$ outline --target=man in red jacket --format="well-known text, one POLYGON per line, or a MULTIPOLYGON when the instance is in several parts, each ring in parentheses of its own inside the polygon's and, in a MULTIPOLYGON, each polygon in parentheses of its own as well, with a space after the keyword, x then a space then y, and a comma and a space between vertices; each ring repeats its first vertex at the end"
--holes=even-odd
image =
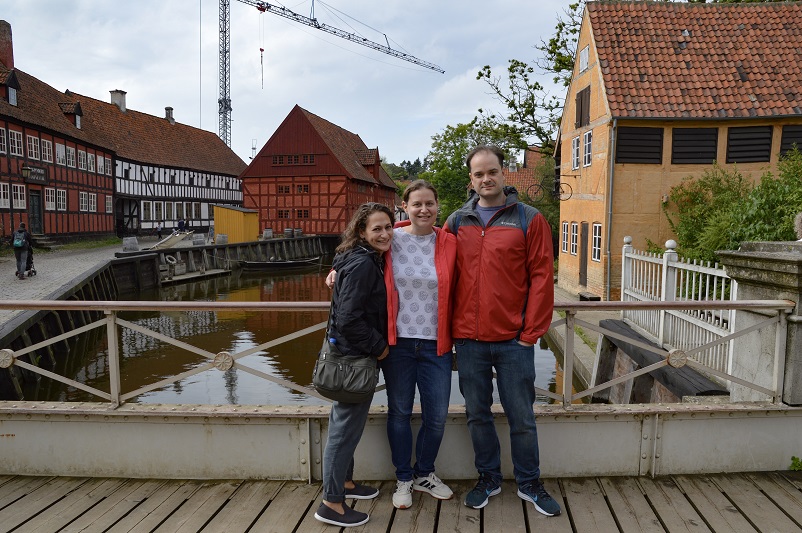
POLYGON ((554 309, 552 232, 545 218, 536 208, 518 202, 516 189, 506 186, 502 173, 504 153, 496 146, 478 146, 467 155, 466 163, 470 171, 472 197, 448 218, 445 228, 457 236, 456 284, 453 307, 452 334, 456 348, 460 390, 465 399, 468 424, 475 454, 475 465, 479 473, 478 485, 465 497, 465 506, 483 508, 490 498, 501 491, 500 447, 491 409, 493 401, 493 372, 495 368, 499 397, 510 426, 512 459, 519 497, 532 503, 540 513, 550 516, 561 514, 560 505, 548 494, 540 480, 538 437, 533 407, 535 399, 534 345, 548 329, 554 309))

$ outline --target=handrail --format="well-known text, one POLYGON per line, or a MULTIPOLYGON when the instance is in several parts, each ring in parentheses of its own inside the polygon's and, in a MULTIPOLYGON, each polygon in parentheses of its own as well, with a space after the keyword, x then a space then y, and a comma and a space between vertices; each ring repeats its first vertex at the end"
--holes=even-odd
MULTIPOLYGON (((565 326, 565 346, 563 394, 559 395, 537 388, 538 393, 563 402, 564 409, 570 409, 570 402, 665 366, 681 367, 687 364, 696 369, 739 384, 772 397, 775 403, 780 403, 782 395, 786 324, 786 316, 797 304, 787 300, 708 301, 639 302, 554 302, 554 310, 566 312, 566 317, 552 323, 552 327, 565 326), (601 384, 592 384, 590 389, 572 395, 574 328, 578 326, 616 338, 620 335, 576 318, 576 314, 583 311, 619 311, 623 309, 733 309, 762 311, 771 317, 722 339, 686 350, 666 350, 645 345, 640 346, 661 356, 662 360, 644 369, 639 369, 601 384), (774 350, 775 356, 771 388, 761 386, 690 360, 687 356, 717 343, 725 342, 775 323, 777 327, 774 350)), ((205 311, 236 310, 288 312, 329 309, 330 302, 139 302, 135 301, 7 300, 0 302, 0 309, 58 310, 81 310, 102 312, 107 316, 92 323, 19 350, 0 349, 0 368, 8 368, 14 365, 81 389, 111 402, 114 407, 135 396, 180 380, 192 374, 214 368, 224 371, 235 368, 291 389, 325 400, 314 390, 267 374, 237 362, 242 357, 323 328, 325 323, 318 324, 234 354, 223 351, 215 354, 118 318, 116 312, 138 310, 205 311), (128 328, 207 358, 208 362, 192 370, 125 393, 120 390, 120 364, 116 341, 118 333, 118 326, 128 328), (63 377, 17 358, 94 328, 106 326, 109 345, 110 392, 105 392, 63 377)), ((632 344, 641 345, 632 339, 625 339, 632 344)))

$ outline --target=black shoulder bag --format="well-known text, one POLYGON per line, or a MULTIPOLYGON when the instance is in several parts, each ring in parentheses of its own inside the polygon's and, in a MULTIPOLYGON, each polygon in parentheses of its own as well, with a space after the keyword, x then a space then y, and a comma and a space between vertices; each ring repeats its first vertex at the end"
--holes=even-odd
POLYGON ((330 339, 330 330, 331 322, 334 311, 333 299, 322 347, 314 367, 312 383, 318 393, 331 400, 346 403, 361 403, 371 400, 378 382, 379 370, 376 357, 370 356, 344 356, 330 339))

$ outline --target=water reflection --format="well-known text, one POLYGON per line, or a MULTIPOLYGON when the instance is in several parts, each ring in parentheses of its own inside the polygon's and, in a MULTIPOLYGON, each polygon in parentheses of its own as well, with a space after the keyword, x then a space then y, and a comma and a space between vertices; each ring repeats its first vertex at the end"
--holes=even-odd
MULTIPOLYGON (((226 351, 236 354, 327 320, 327 311, 281 312, 207 311, 173 312, 120 312, 121 318, 161 334, 187 343, 212 353, 226 351)), ((327 301, 331 295, 323 282, 328 271, 272 274, 235 272, 229 277, 211 279, 139 294, 137 299, 153 301, 327 301)), ((143 394, 129 401, 137 403, 312 405, 325 405, 323 401, 234 369, 223 372, 213 368, 188 377, 164 388, 143 394)), ((209 362, 205 357, 126 328, 120 328, 121 390, 126 392, 196 368, 209 362)), ((238 359, 240 363, 275 377, 306 386, 311 385, 311 372, 324 332, 318 331, 308 335, 238 359)), ((104 332, 100 329, 96 334, 81 336, 70 349, 72 356, 59 372, 102 390, 108 390, 107 344, 104 332), (79 362, 76 353, 87 354, 79 362)), ((98 401, 91 394, 44 379, 35 396, 39 399, 66 401, 98 401)), ((555 375, 558 368, 553 354, 543 345, 536 348, 536 386, 554 391, 556 387, 555 375)), ((463 404, 455 371, 452 383, 451 404, 463 404)), ((386 404, 386 393, 382 390, 374 397, 374 404, 386 404)))

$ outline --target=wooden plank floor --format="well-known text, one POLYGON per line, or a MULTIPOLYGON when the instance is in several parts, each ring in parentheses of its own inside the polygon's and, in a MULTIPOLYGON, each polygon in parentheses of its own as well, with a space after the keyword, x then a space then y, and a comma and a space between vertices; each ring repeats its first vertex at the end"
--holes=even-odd
MULTIPOLYGON (((456 495, 451 501, 440 501, 415 492, 412 509, 395 510, 390 500, 396 483, 390 481, 371 483, 382 490, 378 499, 352 502, 357 509, 371 513, 370 523, 352 530, 356 532, 523 532, 576 532, 580 533, 635 532, 772 532, 785 533, 802 531, 802 472, 773 472, 651 478, 617 477, 546 480, 546 487, 562 503, 562 516, 545 518, 517 497, 515 483, 505 480, 501 492, 482 511, 464 507, 460 498, 473 486, 473 481, 455 481, 450 484, 456 495)), ((321 484, 279 481, 196 481, 0 476, 0 533, 112 532, 227 533, 250 532, 333 532, 341 529, 316 522, 313 515, 320 501, 321 484)))

